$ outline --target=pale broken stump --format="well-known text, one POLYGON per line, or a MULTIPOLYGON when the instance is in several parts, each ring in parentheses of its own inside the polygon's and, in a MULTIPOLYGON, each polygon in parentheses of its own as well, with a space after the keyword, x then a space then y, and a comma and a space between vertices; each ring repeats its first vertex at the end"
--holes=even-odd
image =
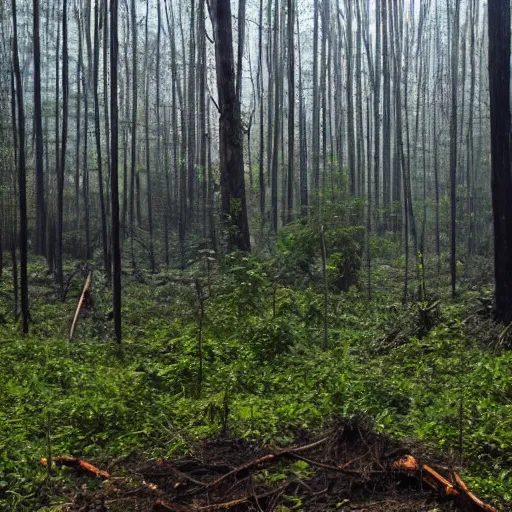
POLYGON ((92 281, 92 269, 89 273, 84 285, 77 307, 74 316, 69 335, 69 341, 71 341, 73 337, 75 329, 79 314, 83 304, 85 296, 89 289, 92 281))

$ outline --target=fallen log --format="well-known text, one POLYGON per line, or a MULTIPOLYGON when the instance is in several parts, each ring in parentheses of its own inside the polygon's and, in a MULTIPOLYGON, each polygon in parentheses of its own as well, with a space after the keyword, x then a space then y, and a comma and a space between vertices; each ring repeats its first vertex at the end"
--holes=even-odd
POLYGON ((77 307, 75 313, 71 327, 69 335, 69 341, 71 341, 74 333, 79 314, 83 304, 85 296, 90 286, 92 279, 92 269, 89 273, 84 285, 77 307))
MULTIPOLYGON (((57 466, 65 466, 82 471, 97 477, 102 477, 106 479, 110 479, 111 475, 107 472, 102 470, 82 459, 72 457, 68 456, 53 457, 53 463, 57 466)), ((40 459, 41 464, 46 465, 48 464, 48 460, 45 457, 40 459)))

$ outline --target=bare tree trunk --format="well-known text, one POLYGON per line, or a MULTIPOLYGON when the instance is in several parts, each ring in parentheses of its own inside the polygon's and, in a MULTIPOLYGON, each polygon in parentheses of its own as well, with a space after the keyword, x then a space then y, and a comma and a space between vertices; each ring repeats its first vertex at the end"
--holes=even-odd
POLYGON ((390 110, 391 106, 391 94, 390 83, 388 31, 388 18, 387 14, 389 2, 389 8, 391 8, 390 0, 381 0, 382 49, 383 69, 383 147, 382 151, 383 179, 383 207, 386 209, 384 221, 384 226, 388 228, 389 214, 389 209, 391 205, 391 114, 390 110))
POLYGON ((299 139, 300 155, 299 176, 300 198, 301 214, 303 215, 308 205, 308 180, 307 157, 306 121, 306 115, 305 111, 303 86, 302 71, 301 44, 300 37, 299 15, 297 16, 298 49, 299 63, 299 139))
POLYGON ((240 115, 240 105, 236 98, 235 83, 230 0, 212 0, 212 9, 215 38, 217 81, 220 115, 219 131, 220 145, 220 157, 222 208, 223 215, 228 224, 228 248, 232 250, 250 251, 250 243, 245 192, 243 165, 243 139, 240 115))
POLYGON ((489 0, 488 5, 489 56, 489 77, 491 120, 492 192, 494 225, 495 294, 496 298, 496 316, 498 320, 507 324, 512 321, 512 274, 510 270, 512 263, 512 203, 511 199, 512 188, 510 153, 511 120, 510 109, 510 79, 511 37, 510 4, 508 0, 489 0))
POLYGON ((57 211, 56 251, 56 265, 57 281, 60 287, 60 300, 64 301, 63 262, 63 210, 64 206, 63 202, 66 160, 67 137, 68 115, 69 83, 68 76, 68 56, 67 13, 67 2, 63 0, 62 21, 62 120, 62 139, 60 165, 58 170, 57 211))
MULTIPOLYGON (((19 199, 20 227, 19 246, 20 244, 20 268, 22 328, 22 333, 27 334, 29 329, 29 301, 28 290, 27 267, 28 240, 27 229, 26 175, 25 134, 25 118, 21 75, 19 59, 17 25, 17 13, 16 0, 12 0, 13 38, 12 42, 13 62, 13 69, 16 85, 16 91, 18 118, 17 126, 18 130, 18 177, 19 199)), ((15 124, 15 116, 13 120, 15 124)))
MULTIPOLYGON (((149 246, 150 266, 153 273, 155 272, 155 261, 153 243, 153 219, 152 196, 152 187, 150 161, 149 122, 149 96, 150 74, 148 58, 149 58, 148 41, 148 29, 149 7, 149 0, 146 5, 145 36, 145 60, 144 64, 146 80, 145 87, 145 146, 147 189, 148 226, 149 230, 149 246)), ((158 151, 157 158, 158 159, 160 155, 160 151, 158 151)), ((158 169, 158 162, 157 164, 157 171, 158 169)))
POLYGON ((287 183, 288 187, 287 202, 288 211, 287 218, 287 222, 291 222, 293 216, 294 200, 293 196, 294 188, 294 155, 295 133, 295 63, 294 56, 295 52, 294 43, 294 23, 295 9, 294 0, 288 0, 287 9, 288 7, 288 176, 287 183))
POLYGON ((457 144, 458 102, 457 104, 458 96, 457 92, 458 88, 459 50, 459 28, 460 0, 455 0, 455 11, 453 25, 453 37, 451 59, 451 77, 452 83, 451 102, 450 141, 450 180, 451 240, 451 249, 450 260, 451 280, 452 296, 455 297, 456 293, 456 194, 456 188, 457 184, 456 180, 457 170, 457 144))
POLYGON ((319 114, 320 110, 319 103, 318 63, 318 36, 319 0, 314 0, 314 4, 313 53, 313 93, 312 118, 312 144, 311 148, 312 154, 312 188, 315 194, 319 194, 320 155, 319 157, 320 145, 320 121, 319 114))
POLYGON ((132 109, 131 132, 131 158, 130 181, 130 239, 131 259, 132 267, 135 268, 134 242, 135 230, 135 203, 136 159, 137 122, 137 113, 138 109, 137 102, 138 97, 137 42, 137 29, 136 6, 136 0, 131 0, 131 20, 132 42, 132 109))
POLYGON ((194 201, 196 181, 195 174, 195 138, 196 134, 195 117, 195 69, 196 63, 195 20, 195 0, 190 0, 190 13, 189 60, 188 97, 188 122, 188 139, 187 144, 188 154, 188 209, 192 212, 195 206, 194 201))
POLYGON ((120 239, 119 210, 118 173, 118 89, 117 81, 118 79, 118 0, 110 0, 110 60, 111 72, 110 95, 111 131, 111 141, 110 145, 111 155, 111 200, 112 224, 111 228, 112 246, 112 278, 114 327, 117 342, 121 343, 122 338, 121 313, 121 262, 120 239))
POLYGON ((43 141, 42 118, 41 93, 41 66, 40 47, 39 24, 40 15, 39 8, 39 0, 33 0, 33 35, 34 57, 34 121, 36 148, 35 156, 36 192, 36 238, 35 249, 38 254, 43 254, 45 250, 45 207, 44 186, 43 163, 43 141))
POLYGON ((109 258, 106 211, 102 166, 101 143, 99 102, 98 89, 99 67, 99 15, 98 0, 96 0, 95 5, 94 48, 94 83, 93 88, 95 116, 95 131, 99 190, 101 214, 101 222, 104 266, 108 282, 111 283, 111 271, 109 258))
POLYGON ((261 226, 263 230, 265 216, 266 190, 264 167, 264 152, 265 148, 264 137, 264 98, 263 65, 263 46, 262 42, 263 34, 263 0, 260 0, 259 7, 258 47, 258 73, 257 77, 259 109, 259 194, 260 204, 261 226))
POLYGON ((239 0, 238 15, 238 36, 237 59, 236 87, 236 95, 239 102, 241 101, 242 87, 242 70, 244 49, 245 37, 245 29, 246 7, 246 0, 239 0))
POLYGON ((272 149, 271 184, 271 205, 272 209, 271 222, 271 227, 274 232, 277 232, 278 224, 278 163, 280 115, 280 78, 281 74, 279 66, 279 41, 278 37, 279 31, 279 0, 275 0, 274 14, 273 43, 273 48, 274 90, 274 106, 273 133, 274 139, 272 149))

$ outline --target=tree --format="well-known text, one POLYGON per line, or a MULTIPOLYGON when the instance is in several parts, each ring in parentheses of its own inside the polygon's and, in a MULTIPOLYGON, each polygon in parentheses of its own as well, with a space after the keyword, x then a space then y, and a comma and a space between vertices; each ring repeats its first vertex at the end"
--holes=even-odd
POLYGON ((39 9, 39 0, 33 0, 33 36, 34 58, 34 117, 35 139, 36 146, 35 157, 36 193, 36 238, 35 249, 37 253, 42 254, 45 248, 45 214, 44 191, 43 160, 43 136, 42 119, 41 96, 41 66, 40 43, 39 20, 40 16, 39 9))
POLYGON ((17 100, 18 156, 17 160, 18 172, 20 226, 19 242, 20 250, 20 267, 22 330, 24 334, 27 334, 29 329, 29 304, 27 270, 28 239, 27 230, 27 211, 26 188, 26 165, 25 142, 25 120, 24 105, 21 74, 18 47, 17 16, 16 0, 12 0, 13 37, 12 46, 13 72, 15 81, 16 99, 17 100))
POLYGON ((110 0, 110 55, 111 75, 110 104, 111 126, 111 141, 110 145, 111 159, 111 220, 112 256, 112 278, 113 306, 115 335, 118 343, 121 343, 122 336, 121 325, 121 263, 120 240, 119 207, 118 176, 118 59, 118 0, 110 0))
POLYGON ((455 0, 455 10, 453 24, 452 46, 451 57, 451 82, 452 86, 451 95, 450 147, 450 199, 451 221, 450 225, 451 239, 450 263, 452 296, 455 297, 456 291, 456 225, 457 205, 456 201, 457 173, 457 135, 458 131, 457 127, 458 121, 457 115, 458 109, 458 89, 459 55, 459 28, 460 6, 460 0, 455 0))
POLYGON ((246 201, 243 161, 243 135, 240 114, 240 105, 236 97, 230 0, 213 0, 211 4, 213 27, 214 25, 218 100, 220 114, 219 127, 222 212, 228 228, 228 246, 230 250, 238 249, 244 251, 250 251, 250 243, 246 201))
POLYGON ((511 197, 512 189, 510 139, 511 134, 510 95, 510 67, 511 47, 510 2, 506 0, 488 0, 489 66, 490 107, 491 121, 491 156, 492 162, 491 183, 494 225, 494 253, 495 275, 496 315, 498 320, 509 324, 512 320, 512 257, 512 204, 511 197))

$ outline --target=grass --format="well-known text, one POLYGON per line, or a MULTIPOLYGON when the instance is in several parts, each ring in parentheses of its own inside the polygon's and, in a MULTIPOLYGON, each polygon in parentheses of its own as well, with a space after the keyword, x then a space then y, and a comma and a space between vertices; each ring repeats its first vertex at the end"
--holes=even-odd
MULTIPOLYGON (((483 338, 489 337, 484 320, 474 320, 472 332, 464 321, 474 310, 483 291, 466 284, 455 303, 444 288, 430 289, 441 301, 441 318, 423 339, 416 334, 417 306, 402 309, 400 283, 393 267, 375 265, 373 302, 368 302, 362 290, 329 296, 329 350, 322 351, 322 293, 314 287, 293 288, 282 281, 276 288, 269 266, 256 260, 236 258, 212 277, 212 296, 206 301, 203 340, 203 380, 199 386, 197 301, 193 278, 199 277, 206 291, 204 268, 196 268, 187 274, 172 272, 142 276, 144 283, 124 275, 123 310, 125 340, 120 348, 111 341, 110 298, 97 273, 93 287, 94 315, 79 320, 76 339, 69 344, 67 333, 81 285, 76 279, 64 304, 57 302, 52 280, 36 262, 30 268, 33 323, 31 335, 23 339, 14 323, 0 326, 0 510, 34 510, 57 505, 63 498, 43 484, 47 474, 39 459, 48 455, 47 435, 50 430, 52 451, 55 455, 70 454, 103 461, 135 452, 141 457, 171 457, 188 451, 195 440, 217 434, 224 427, 235 436, 277 443, 291 442, 300 429, 319 430, 334 418, 362 414, 372 419, 376 429, 398 438, 416 439, 451 456, 459 464, 460 413, 462 404, 463 476, 478 495, 503 507, 512 505, 512 354, 506 350, 490 349, 483 338), (385 335, 395 330, 403 335, 389 342, 385 335)), ((0 284, 0 298, 10 297, 10 285, 5 275, 0 284)), ((8 299, 3 304, 6 319, 10 315, 8 299)))

